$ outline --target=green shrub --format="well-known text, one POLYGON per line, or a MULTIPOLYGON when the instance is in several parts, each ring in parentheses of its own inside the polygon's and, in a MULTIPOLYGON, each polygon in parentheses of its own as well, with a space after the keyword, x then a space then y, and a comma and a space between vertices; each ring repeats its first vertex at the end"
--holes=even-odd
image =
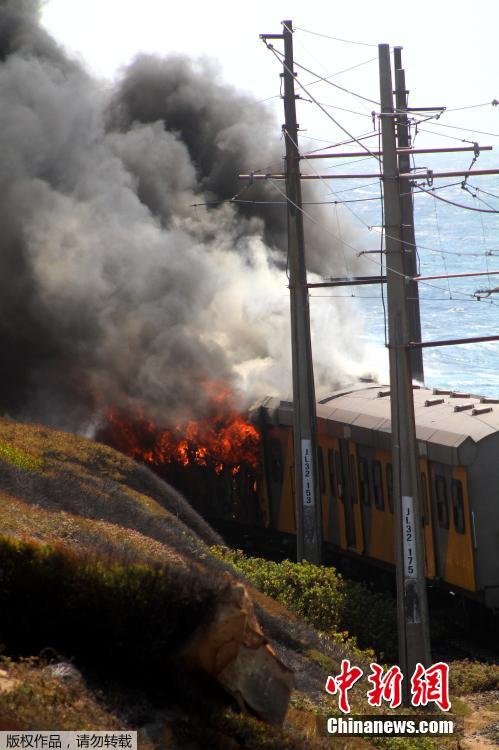
POLYGON ((227 562, 253 585, 265 594, 277 600, 318 629, 330 634, 335 640, 346 641, 355 648, 357 643, 363 649, 375 649, 381 657, 390 659, 396 657, 395 602, 389 595, 376 592, 366 584, 347 581, 332 567, 317 566, 307 562, 293 563, 288 560, 278 563, 258 558, 247 557, 240 551, 235 551, 222 547, 213 547, 211 552, 227 562))
POLYGON ((355 637, 362 648, 370 647, 374 649, 382 659, 396 660, 398 647, 396 625, 396 600, 387 593, 377 592, 370 585, 351 581, 344 581, 345 596, 340 617, 342 627, 355 637))

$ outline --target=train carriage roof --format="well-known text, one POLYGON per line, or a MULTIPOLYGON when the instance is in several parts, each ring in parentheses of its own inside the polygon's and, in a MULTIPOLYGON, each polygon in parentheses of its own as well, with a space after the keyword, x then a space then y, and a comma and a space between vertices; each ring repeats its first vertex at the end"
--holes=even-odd
MULTIPOLYGON (((479 442, 493 435, 499 435, 499 403, 476 395, 419 387, 413 387, 417 437, 421 454, 426 455, 436 461, 452 464, 468 465, 474 460, 479 442)), ((390 411, 390 391, 388 385, 357 383, 338 389, 320 400, 317 405, 317 415, 322 425, 322 430, 336 437, 349 437, 360 442, 380 448, 389 449, 391 428, 390 411)), ((273 424, 292 424, 292 402, 269 398, 260 402, 273 424)))

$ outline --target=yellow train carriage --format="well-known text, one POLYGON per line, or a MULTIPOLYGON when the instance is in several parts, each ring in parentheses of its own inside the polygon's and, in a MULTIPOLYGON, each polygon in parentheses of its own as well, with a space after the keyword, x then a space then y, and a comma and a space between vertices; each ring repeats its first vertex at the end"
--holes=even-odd
MULTIPOLYGON (((418 445, 427 579, 482 600, 490 609, 499 609, 499 408, 488 399, 445 391, 414 388, 414 397, 418 445)), ((322 500, 324 542, 339 551, 375 564, 390 565, 394 564, 393 477, 390 439, 390 388, 377 385, 357 384, 337 391, 318 403, 318 484, 322 500)), ((262 515, 268 527, 280 532, 295 533, 295 515, 292 425, 292 403, 268 397, 252 410, 253 418, 261 427, 265 459, 264 478, 258 490, 262 515)))

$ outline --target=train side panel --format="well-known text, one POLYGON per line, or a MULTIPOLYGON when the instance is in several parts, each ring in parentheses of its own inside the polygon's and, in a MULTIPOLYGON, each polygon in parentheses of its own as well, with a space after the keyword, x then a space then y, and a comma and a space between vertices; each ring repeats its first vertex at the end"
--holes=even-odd
POLYGON ((469 470, 469 505, 471 541, 474 555, 476 588, 482 595, 486 606, 499 612, 499 451, 499 435, 495 435, 481 442, 477 458, 469 470))

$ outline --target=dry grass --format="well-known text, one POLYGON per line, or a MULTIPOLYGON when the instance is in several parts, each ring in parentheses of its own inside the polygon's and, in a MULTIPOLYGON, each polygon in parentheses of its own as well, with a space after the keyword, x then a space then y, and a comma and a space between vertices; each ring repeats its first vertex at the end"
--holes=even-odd
POLYGON ((161 560, 171 555, 174 549, 179 558, 197 559, 207 551, 198 531, 211 543, 220 539, 176 492, 133 461, 109 448, 78 436, 51 430, 35 425, 24 425, 0 418, 0 491, 1 495, 0 528, 13 534, 31 536, 35 531, 39 539, 66 539, 84 545, 111 545, 115 551, 120 545, 128 553, 136 552, 142 558, 146 552, 145 539, 151 540, 150 551, 161 560), (28 519, 25 506, 16 521, 15 501, 34 508, 33 518, 28 519), (98 521, 109 524, 99 526, 98 521))
POLYGON ((39 506, 34 506, 0 492, 0 528, 3 533, 14 537, 42 542, 67 544, 81 551, 90 551, 126 560, 154 561, 167 565, 173 564, 185 567, 187 563, 183 557, 171 547, 131 529, 105 521, 94 519, 89 519, 62 511, 54 512, 39 506))
POLYGON ((476 693, 494 690, 499 690, 499 664, 490 664, 472 661, 468 659, 458 661, 452 661, 450 668, 450 688, 453 695, 462 695, 470 693, 476 693))
POLYGON ((45 672, 43 667, 35 659, 14 663, 8 660, 3 660, 2 669, 6 671, 14 688, 0 692, 0 729, 36 730, 101 730, 124 729, 123 722, 103 705, 82 680, 80 684, 64 684, 45 672))

